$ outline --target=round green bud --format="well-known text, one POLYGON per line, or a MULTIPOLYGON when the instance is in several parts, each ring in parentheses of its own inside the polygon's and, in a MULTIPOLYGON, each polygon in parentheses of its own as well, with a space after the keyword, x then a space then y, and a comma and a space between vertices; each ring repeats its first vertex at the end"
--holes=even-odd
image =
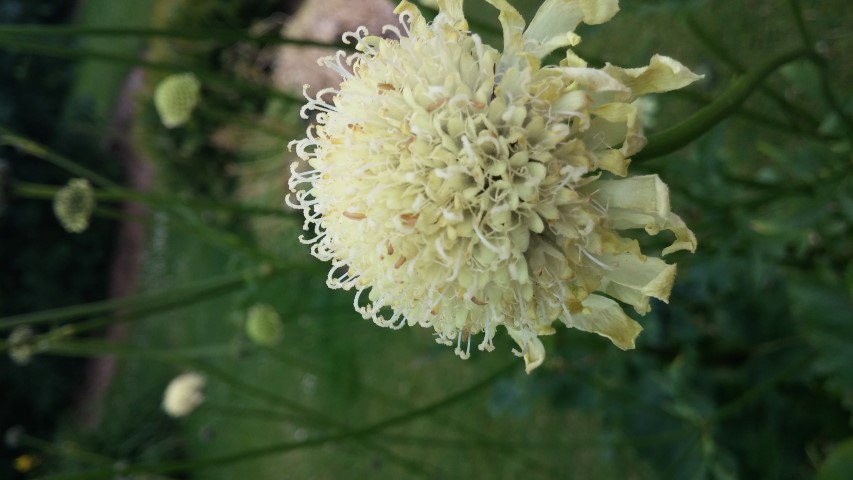
POLYGON ((168 76, 157 85, 154 95, 155 107, 164 125, 168 128, 174 128, 186 124, 190 119, 194 110, 200 99, 200 84, 193 73, 185 73, 168 76))
POLYGON ((280 343, 283 336, 283 324, 277 311, 269 305, 265 304, 259 304, 250 308, 248 312, 246 324, 246 331, 247 335, 254 343, 264 346, 274 346, 280 343))
POLYGON ((95 207, 96 203, 94 191, 88 181, 84 179, 72 179, 66 186, 58 191, 55 196, 53 206, 55 214, 65 230, 72 233, 80 233, 86 230, 88 227, 91 215, 95 207))

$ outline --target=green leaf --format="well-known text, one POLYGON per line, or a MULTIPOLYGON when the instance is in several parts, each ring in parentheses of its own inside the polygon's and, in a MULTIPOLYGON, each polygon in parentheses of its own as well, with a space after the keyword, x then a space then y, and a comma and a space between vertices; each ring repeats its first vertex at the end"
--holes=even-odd
POLYGON ((853 437, 850 437, 836 446, 818 470, 815 480, 840 480, 849 479, 853 468, 853 437))

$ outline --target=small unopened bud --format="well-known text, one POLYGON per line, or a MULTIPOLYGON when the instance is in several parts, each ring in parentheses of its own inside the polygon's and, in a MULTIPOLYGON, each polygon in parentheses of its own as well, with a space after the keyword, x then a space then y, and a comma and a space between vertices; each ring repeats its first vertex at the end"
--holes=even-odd
POLYGON ((58 191, 55 196, 53 205, 55 214, 65 230, 71 233, 80 233, 86 230, 88 227, 91 215, 95 207, 96 203, 94 192, 87 180, 83 179, 72 179, 66 186, 58 191))
POLYGON ((281 342, 283 335, 283 325, 277 311, 271 306, 264 304, 260 304, 252 307, 248 313, 246 323, 246 332, 248 337, 255 343, 264 346, 274 346, 281 342))
POLYGON ((11 333, 8 338, 9 350, 9 355, 13 362, 18 365, 25 365, 30 362, 35 350, 33 342, 35 334, 31 327, 25 326, 17 326, 11 333))
POLYGON ((168 128, 174 128, 186 124, 190 119, 200 99, 200 83, 192 73, 186 73, 168 76, 157 85, 154 95, 155 107, 164 125, 168 128))

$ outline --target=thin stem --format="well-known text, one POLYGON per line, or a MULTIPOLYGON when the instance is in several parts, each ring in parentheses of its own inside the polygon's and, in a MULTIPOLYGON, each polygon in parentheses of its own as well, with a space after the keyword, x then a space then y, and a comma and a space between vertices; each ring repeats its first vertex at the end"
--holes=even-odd
POLYGON ((819 69, 821 94, 827 104, 839 118, 847 131, 849 137, 853 140, 853 118, 844 110, 832 89, 828 72, 829 66, 826 60, 819 54, 815 48, 815 44, 806 26, 800 3, 798 0, 789 0, 789 4, 791 8, 797 28, 803 43, 810 53, 809 58, 816 66, 819 69))
MULTIPOLYGON (((739 74, 743 74, 747 72, 747 68, 738 61, 715 41, 711 35, 705 31, 691 14, 686 17, 687 24, 690 30, 703 46, 719 59, 720 61, 739 74)), ((818 125, 820 121, 817 117, 807 110, 799 106, 792 103, 765 83, 758 87, 761 92, 771 99, 783 110, 787 112, 789 121, 794 124, 793 120, 801 118, 805 119, 812 125, 818 125)))
MULTIPOLYGON (((332 443, 366 438, 389 428, 411 422, 416 419, 433 413, 465 399, 489 386, 499 378, 516 368, 516 362, 513 361, 481 380, 458 392, 420 408, 361 427, 335 434, 321 436, 298 442, 285 442, 232 454, 186 462, 152 463, 154 464, 132 466, 123 470, 123 473, 164 473, 194 471, 199 469, 231 464, 302 449, 318 447, 332 443)), ((41 477, 41 480, 98 480, 112 477, 115 473, 111 468, 73 474, 63 474, 41 477)))
POLYGON ((195 282, 160 292, 153 292, 54 309, 46 310, 25 314, 16 315, 0 318, 0 330, 13 328, 22 325, 32 325, 44 323, 68 321, 77 318, 104 314, 113 311, 122 311, 126 315, 135 310, 158 305, 169 305, 199 298, 208 295, 225 293, 256 279, 269 277, 276 273, 275 269, 268 264, 258 269, 253 269, 195 282))
POLYGON ((289 129, 281 129, 267 125, 257 120, 248 120, 232 112, 226 111, 203 103, 199 105, 197 110, 200 114, 218 122, 222 122, 226 124, 233 124, 248 130, 254 130, 274 138, 282 138, 292 139, 299 135, 304 134, 304 131, 293 131, 289 129))
POLYGON ((11 130, 0 124, 0 145, 11 145, 23 151, 28 154, 46 161, 75 175, 88 179, 93 183, 107 189, 122 189, 117 183, 67 158, 57 154, 43 145, 15 133, 11 130))
POLYGON ((772 376, 757 384, 718 410, 704 421, 709 425, 724 419, 736 413, 744 406, 759 398, 766 392, 773 388, 793 374, 810 364, 817 355, 812 353, 792 363, 786 367, 779 370, 772 376))
POLYGON ((167 29, 131 27, 89 27, 67 26, 49 26, 33 24, 29 25, 6 25, 0 26, 0 35, 6 34, 18 36, 48 37, 63 36, 87 36, 161 38, 200 41, 216 41, 247 42, 262 45, 287 45, 305 47, 318 47, 353 50, 353 46, 342 42, 330 43, 304 39, 287 38, 277 34, 255 35, 242 30, 224 29, 167 29))
MULTIPOLYGON (((243 204, 206 198, 186 198, 175 196, 142 192, 121 188, 105 191, 100 189, 94 193, 96 200, 104 202, 136 201, 152 207, 163 206, 182 206, 199 210, 220 211, 251 215, 268 216, 293 217, 291 213, 283 209, 243 204)), ((12 185, 12 194, 19 197, 33 199, 52 200, 58 191, 64 187, 60 186, 22 182, 17 182, 12 185)))
POLYGON ((59 47, 19 41, 4 35, 0 35, 0 46, 13 50, 39 55, 78 60, 97 60, 131 66, 136 66, 152 70, 171 72, 192 72, 204 81, 253 95, 277 98, 293 104, 300 104, 305 103, 303 99, 286 92, 273 88, 248 82, 237 77, 226 76, 210 70, 185 64, 170 63, 147 60, 142 58, 80 48, 59 47))
MULTIPOLYGON (((253 260, 275 264, 282 262, 280 258, 246 241, 238 234, 211 227, 196 217, 192 216, 193 222, 171 216, 167 220, 169 227, 177 231, 202 239, 211 245, 223 248, 227 251, 238 252, 253 260)), ((148 215, 129 214, 123 211, 101 207, 96 207, 93 213, 100 217, 121 221, 131 220, 146 225, 153 225, 157 222, 148 215)))
MULTIPOLYGON (((806 128, 802 126, 781 121, 771 116, 744 106, 736 111, 734 115, 750 121, 755 125, 764 127, 779 132, 787 134, 794 133, 810 137, 814 139, 823 141, 836 140, 840 138, 836 136, 823 133, 815 129, 806 128)), ((705 106, 713 103, 713 97, 695 91, 687 90, 678 90, 670 93, 671 95, 680 97, 694 104, 705 106)))
POLYGON ((661 156, 677 150, 703 135, 712 127, 736 111, 740 106, 768 76, 784 65, 794 60, 804 57, 808 53, 802 49, 796 49, 779 55, 764 62, 735 81, 724 94, 711 104, 700 110, 683 122, 650 137, 647 145, 643 150, 633 157, 637 162, 661 156))
POLYGON ((20 440, 20 445, 38 450, 46 454, 61 457, 69 457, 93 465, 104 467, 108 467, 114 465, 115 461, 108 457, 92 452, 82 450, 77 445, 66 442, 49 442, 27 434, 22 434, 20 440))

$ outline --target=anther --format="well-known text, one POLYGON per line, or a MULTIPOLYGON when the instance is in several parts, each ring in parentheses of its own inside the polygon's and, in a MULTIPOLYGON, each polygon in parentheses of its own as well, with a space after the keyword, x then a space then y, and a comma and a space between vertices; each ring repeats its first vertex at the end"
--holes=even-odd
POLYGON ((415 224, 419 216, 419 214, 401 214, 400 217, 404 224, 408 225, 410 226, 415 224))
POLYGON ((394 265, 395 270, 396 269, 399 269, 407 260, 408 259, 404 256, 400 256, 394 265))

